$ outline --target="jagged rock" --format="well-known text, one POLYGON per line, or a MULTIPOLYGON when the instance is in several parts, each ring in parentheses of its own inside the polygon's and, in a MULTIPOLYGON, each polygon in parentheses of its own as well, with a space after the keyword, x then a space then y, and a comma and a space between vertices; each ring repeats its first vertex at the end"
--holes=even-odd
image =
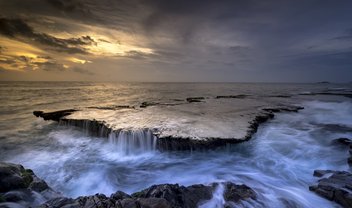
POLYGON ((188 97, 190 98, 186 98, 186 101, 190 103, 197 102, 202 102, 202 100, 206 99, 203 97, 188 97))
POLYGON ((327 174, 333 173, 336 171, 330 170, 314 170, 313 176, 317 177, 321 177, 327 174))
POLYGON ((43 204, 38 207, 41 208, 59 208, 64 207, 77 208, 81 207, 81 206, 78 201, 75 200, 70 198, 60 197, 58 198, 56 198, 49 200, 43 204))
POLYGON ((142 199, 137 199, 137 201, 139 204, 141 208, 172 208, 172 207, 168 201, 162 198, 140 198, 142 199))
POLYGON ((115 200, 120 200, 128 198, 131 198, 131 196, 121 191, 118 191, 113 194, 111 194, 110 198, 114 199, 115 200))
POLYGON ((74 112, 78 110, 74 109, 65 109, 67 110, 63 110, 51 112, 46 113, 42 111, 33 111, 33 114, 37 117, 41 117, 45 120, 49 120, 58 121, 65 116, 71 115, 74 112))
MULTIPOLYGON (((78 197, 77 199, 63 198, 62 197, 50 200, 40 206, 42 208, 70 207, 75 208, 108 208, 112 207, 125 208, 192 208, 196 207, 203 202, 211 199, 213 195, 213 192, 218 185, 218 183, 214 183, 209 185, 203 185, 199 184, 193 185, 187 187, 176 184, 168 184, 154 185, 148 188, 130 195, 120 191, 117 192, 108 197, 102 194, 98 194, 91 196, 78 197)), ((240 200, 255 199, 256 195, 254 191, 247 186, 243 185, 237 185, 229 182, 225 183, 224 199, 230 203, 238 203, 240 200)))
POLYGON ((240 200, 251 199, 256 199, 256 195, 254 191, 252 189, 245 185, 238 185, 228 182, 226 183, 225 184, 225 188, 224 197, 225 201, 239 202, 240 200))
POLYGON ((312 192, 313 191, 323 197, 336 202, 343 206, 344 207, 352 207, 352 174, 348 172, 344 171, 334 171, 328 170, 325 172, 319 171, 319 174, 314 174, 317 175, 323 175, 323 176, 327 173, 333 174, 331 176, 324 178, 323 178, 319 180, 317 185, 310 186, 309 188, 312 192))
POLYGON ((4 193, 13 190, 19 189, 23 189, 29 187, 29 186, 33 180, 33 173, 34 172, 29 169, 24 169, 24 167, 20 165, 0 162, 0 193, 4 193))
POLYGON ((42 180, 35 175, 31 169, 25 169, 22 165, 14 164, 10 163, 0 162, 0 207, 7 207, 10 202, 11 206, 9 207, 20 206, 24 206, 26 207, 33 204, 35 201, 36 197, 32 192, 36 192, 46 199, 59 196, 59 194, 55 192, 42 180))

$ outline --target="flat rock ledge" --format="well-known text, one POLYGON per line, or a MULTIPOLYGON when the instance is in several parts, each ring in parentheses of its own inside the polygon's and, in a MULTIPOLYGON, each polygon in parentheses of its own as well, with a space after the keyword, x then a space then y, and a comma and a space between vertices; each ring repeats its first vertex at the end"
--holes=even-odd
MULTIPOLYGON (((115 192, 109 198, 103 194, 97 194, 90 196, 82 196, 75 199, 64 197, 54 191, 42 180, 37 177, 30 169, 25 169, 22 165, 0 162, 0 207, 29 207, 52 208, 66 207, 75 208, 159 208, 195 208, 212 199, 214 190, 216 190, 220 183, 213 183, 209 185, 198 184, 185 187, 177 184, 168 184, 154 185, 148 188, 130 195, 120 191, 115 192), (41 200, 47 199, 39 205, 35 198, 40 195, 41 200)), ((223 195, 225 202, 225 207, 232 207, 238 205, 243 201, 256 199, 256 193, 249 187, 245 185, 239 185, 229 182, 221 183, 224 188, 223 195)))
MULTIPOLYGON (((249 140, 257 130, 260 124, 265 122, 274 117, 275 113, 284 112, 297 112, 304 108, 299 106, 277 106, 270 108, 262 108, 256 115, 253 120, 249 121, 247 132, 243 138, 210 137, 198 139, 192 137, 166 136, 161 134, 159 129, 153 128, 146 128, 142 129, 146 134, 151 133, 157 138, 156 144, 156 148, 161 151, 171 151, 196 150, 213 149, 231 144, 243 142, 249 140)), ((36 117, 40 117, 46 120, 50 120, 58 122, 62 125, 78 127, 85 130, 89 135, 108 138, 110 134, 115 133, 113 134, 117 135, 126 129, 113 129, 104 121, 92 119, 78 119, 69 117, 70 115, 79 110, 75 109, 69 109, 65 110, 61 110, 51 112, 35 111, 33 113, 36 117)))
POLYGON ((334 201, 344 207, 348 208, 352 207, 352 173, 344 171, 324 170, 314 170, 314 176, 322 178, 318 180, 318 184, 309 187, 310 190, 325 198, 329 200, 334 201))

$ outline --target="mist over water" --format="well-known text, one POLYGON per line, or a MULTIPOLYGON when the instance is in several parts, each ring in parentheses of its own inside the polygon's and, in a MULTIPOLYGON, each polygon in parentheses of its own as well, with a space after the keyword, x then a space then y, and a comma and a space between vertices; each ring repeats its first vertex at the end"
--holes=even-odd
MULTIPOLYGON (((318 180, 312 176, 315 169, 349 170, 347 163, 348 150, 330 145, 332 140, 341 137, 351 138, 352 118, 352 102, 347 100, 341 101, 324 101, 300 100, 299 104, 306 108, 298 113, 284 113, 276 114, 275 118, 262 125, 252 139, 247 142, 214 150, 204 151, 160 152, 155 149, 156 139, 149 131, 128 131, 112 134, 107 138, 94 137, 87 135, 84 130, 77 128, 57 125, 56 123, 43 121, 34 117, 25 117, 31 112, 31 108, 40 109, 45 104, 39 104, 30 108, 22 106, 13 98, 7 104, 14 106, 8 110, 13 111, 21 120, 7 113, 8 120, 17 125, 14 129, 10 130, 7 122, 2 121, 1 142, 1 158, 6 161, 23 164, 26 168, 32 168, 37 175, 47 181, 51 187, 70 197, 100 193, 108 195, 119 190, 131 193, 138 191, 154 184, 169 183, 178 183, 184 185, 190 185, 200 183, 205 184, 229 181, 245 184, 254 189, 258 195, 258 200, 241 203, 242 207, 283 207, 287 206, 308 207, 338 207, 337 205, 324 199, 309 191, 308 186, 313 184, 318 180)), ((202 203, 201 207, 222 207, 224 202, 222 196, 223 188, 220 184, 210 201, 202 203)))

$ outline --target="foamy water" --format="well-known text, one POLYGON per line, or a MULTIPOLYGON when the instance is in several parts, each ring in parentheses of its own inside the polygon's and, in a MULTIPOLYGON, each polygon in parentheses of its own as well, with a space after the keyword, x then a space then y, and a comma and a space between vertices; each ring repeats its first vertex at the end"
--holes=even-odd
MULTIPOLYGON (((31 117, 32 121, 24 126, 12 131, 2 131, 2 156, 7 161, 23 164, 25 167, 33 169, 37 175, 47 181, 50 186, 69 197, 75 197, 100 193, 108 195, 118 190, 133 193, 154 184, 169 183, 178 183, 184 185, 190 185, 200 183, 205 184, 228 181, 245 184, 253 188, 258 195, 258 200, 243 202, 239 206, 246 207, 338 207, 337 205, 320 197, 309 191, 308 187, 318 181, 313 176, 313 170, 318 169, 350 170, 347 164, 348 153, 346 149, 331 146, 331 141, 336 138, 343 137, 352 138, 352 102, 347 100, 341 101, 307 101, 301 100, 299 104, 306 108, 298 113, 280 113, 272 120, 262 125, 250 141, 236 145, 212 151, 174 152, 158 152, 155 147, 155 138, 149 132, 123 132, 117 135, 110 135, 109 139, 88 136, 83 130, 76 128, 70 128, 31 117), (30 126, 31 133, 26 132, 30 126)), ((222 196, 223 186, 219 185, 211 200, 202 203, 199 207, 222 207, 224 203, 222 196)))

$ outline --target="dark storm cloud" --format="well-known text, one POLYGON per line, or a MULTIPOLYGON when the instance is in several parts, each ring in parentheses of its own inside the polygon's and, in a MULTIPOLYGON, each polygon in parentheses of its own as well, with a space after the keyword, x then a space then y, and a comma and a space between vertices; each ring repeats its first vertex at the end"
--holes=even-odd
POLYGON ((88 53, 82 46, 92 45, 97 43, 89 36, 83 36, 79 38, 67 38, 69 39, 58 38, 44 33, 36 32, 26 23, 20 19, 16 19, 0 18, 0 34, 10 38, 17 39, 25 38, 25 42, 34 42, 34 44, 39 44, 45 47, 55 51, 68 53, 73 54, 77 53, 86 54, 88 53))
MULTIPOLYGON (((56 30, 66 32, 79 31, 84 29, 82 25, 99 27, 111 31, 123 31, 132 37, 136 35, 144 37, 143 41, 138 42, 142 47, 152 49, 153 53, 149 54, 133 49, 127 52, 117 60, 127 58, 131 61, 150 61, 151 67, 161 69, 166 71, 175 67, 179 74, 195 74, 190 72, 200 66, 204 71, 204 77, 213 77, 215 73, 219 79, 238 81, 260 81, 264 74, 274 81, 284 81, 278 74, 279 70, 285 71, 288 77, 299 72, 303 77, 305 69, 316 71, 316 80, 323 74, 319 69, 324 68, 327 76, 339 70, 344 71, 344 75, 352 75, 347 69, 350 64, 351 50, 348 45, 352 39, 351 18, 352 1, 343 0, 339 1, 325 0, 300 0, 296 1, 278 0, 257 1, 253 0, 225 0, 221 1, 203 0, 194 0, 190 1, 182 0, 73 0, 32 0, 24 1, 14 0, 10 1, 0 0, 0 11, 6 21, 5 27, 1 24, 0 33, 8 37, 15 38, 22 36, 29 40, 34 39, 35 44, 45 45, 52 50, 68 53, 87 53, 83 46, 95 44, 95 40, 89 36, 67 39, 56 38, 40 30, 45 24, 41 17, 46 17, 53 22, 47 25, 56 30), (39 27, 30 27, 31 23, 36 23, 39 27), (245 80, 236 80, 238 76, 245 80)), ((96 41, 111 43, 112 39, 100 39, 96 41)), ((344 76, 333 81, 346 81, 348 76, 344 76)))

